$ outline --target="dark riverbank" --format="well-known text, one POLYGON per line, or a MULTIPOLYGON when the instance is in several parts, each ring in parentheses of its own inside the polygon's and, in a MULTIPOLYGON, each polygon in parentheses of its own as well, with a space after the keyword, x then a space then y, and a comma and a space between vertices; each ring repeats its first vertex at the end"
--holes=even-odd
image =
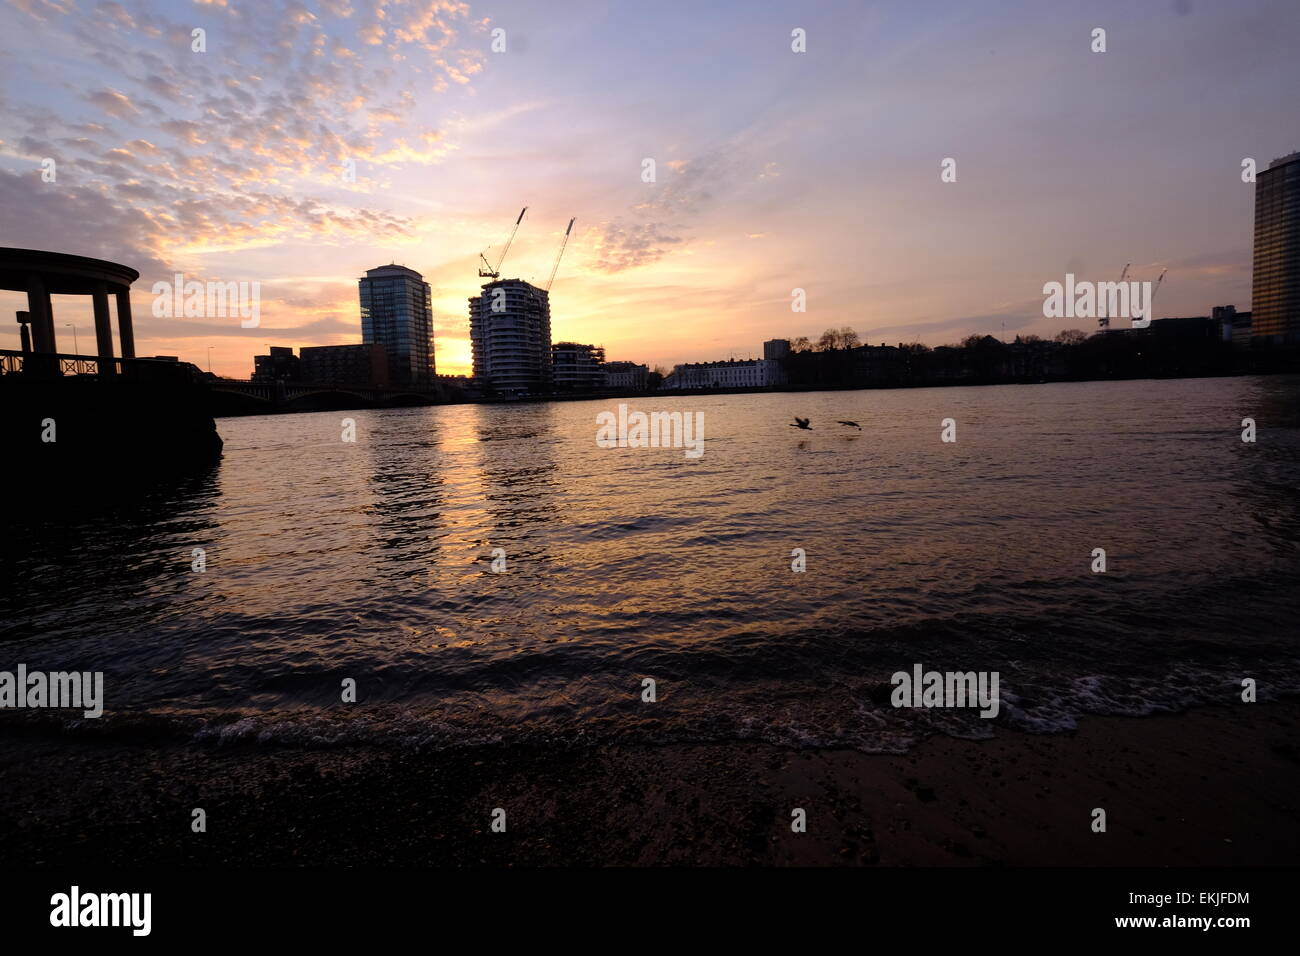
POLYGON ((159 474, 181 476, 203 472, 218 464, 224 446, 209 410, 206 388, 189 377, 184 366, 148 360, 119 360, 112 376, 9 373, 0 377, 0 442, 14 466, 26 477, 67 485, 85 483, 88 468, 94 473, 97 486, 132 487, 159 474))
POLYGON ((1294 865, 1296 821, 1300 806, 1300 700, 1264 703, 1145 718, 1087 717, 1075 734, 1037 735, 1005 730, 986 742, 932 736, 906 755, 875 755, 846 750, 795 750, 750 742, 550 749, 504 746, 438 752, 128 744, 8 732, 0 744, 0 766, 9 794, 0 817, 0 858, 6 864, 502 865, 609 864, 744 865, 1294 865), (1091 813, 1098 806, 1109 813, 1107 833, 1091 832, 1091 813), (507 832, 491 833, 490 814, 498 806, 507 812, 507 832), (807 833, 790 832, 793 807, 807 810, 807 833), (191 833, 192 808, 207 811, 207 833, 191 833))
POLYGON ((1183 375, 1149 375, 1139 374, 1124 376, 1033 378, 987 378, 905 382, 830 384, 787 384, 782 386, 643 390, 598 390, 505 398, 497 397, 461 398, 379 405, 346 398, 346 393, 332 393, 329 401, 316 405, 293 405, 272 407, 216 405, 213 410, 214 418, 234 418, 255 415, 309 413, 313 412, 445 405, 517 405, 556 402, 605 401, 628 401, 636 399, 672 399, 684 397, 722 395, 796 394, 830 392, 881 391, 977 386, 1073 384, 1098 382, 1163 381, 1167 380, 1240 378, 1247 376, 1285 376, 1297 374, 1300 361, 1286 367, 1259 371, 1248 370, 1211 372, 1183 375))

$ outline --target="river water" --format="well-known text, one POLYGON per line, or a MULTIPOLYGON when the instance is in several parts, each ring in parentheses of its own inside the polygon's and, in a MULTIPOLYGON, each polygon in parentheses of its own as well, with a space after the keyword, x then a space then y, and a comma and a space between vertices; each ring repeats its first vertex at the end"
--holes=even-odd
POLYGON ((3 554, 0 669, 104 671, 105 717, 7 712, 4 719, 59 720, 71 734, 156 734, 183 739, 442 747, 496 741, 574 742, 757 739, 793 745, 898 750, 930 731, 982 737, 1004 726, 1047 732, 1070 729, 1082 713, 1140 714, 1239 699, 1242 678, 1256 678, 1261 699, 1300 687, 1297 581, 1300 569, 1300 377, 1273 377, 630 399, 631 410, 703 413, 705 453, 693 458, 679 448, 597 448, 595 417, 618 401, 439 407, 220 419, 225 458, 213 473, 108 504, 96 499, 96 465, 88 463, 82 493, 35 508, 36 496, 10 498, 3 554), (889 705, 890 675, 915 666, 1000 673, 1001 713, 992 721, 964 709, 897 709, 889 705), (1257 442, 1242 442, 1242 418, 1256 419, 1257 442), (956 422, 956 442, 940 441, 944 418, 956 422), (341 700, 346 678, 356 680, 356 703, 341 700), (1093 572, 1095 548, 1106 550, 1106 572, 1093 572), (812 419, 811 432, 788 427, 794 415, 812 419), (342 441, 345 417, 355 421, 355 442, 342 441), (642 700, 645 679, 655 681, 655 702, 642 700), (792 571, 795 548, 805 554, 806 571, 792 571))

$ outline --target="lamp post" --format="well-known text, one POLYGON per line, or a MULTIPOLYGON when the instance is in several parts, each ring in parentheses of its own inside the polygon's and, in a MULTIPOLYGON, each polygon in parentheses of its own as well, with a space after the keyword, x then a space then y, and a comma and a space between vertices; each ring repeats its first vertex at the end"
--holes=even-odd
POLYGON ((71 323, 64 323, 64 326, 72 329, 74 337, 74 354, 78 355, 80 354, 77 334, 77 327, 71 323))
POLYGON ((208 370, 210 374, 212 374, 211 357, 212 346, 207 346, 208 370))

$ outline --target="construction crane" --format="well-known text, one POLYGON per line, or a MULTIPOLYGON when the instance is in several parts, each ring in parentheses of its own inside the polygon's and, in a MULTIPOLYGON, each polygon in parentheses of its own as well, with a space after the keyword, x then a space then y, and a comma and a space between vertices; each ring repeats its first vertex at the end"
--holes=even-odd
POLYGON ((549 292, 557 271, 573 226, 576 220, 576 216, 570 220, 565 233, 550 276, 545 287, 545 291, 549 292))
MULTIPOLYGON (((1109 328, 1110 324, 1110 316, 1104 316, 1099 318, 1098 323, 1100 328, 1109 328)), ((1131 261, 1124 266, 1124 267, 1118 280, 1118 284, 1122 284, 1126 276, 1131 265, 1131 261)))
POLYGON ((488 277, 496 281, 500 276, 500 270, 528 207, 524 207, 520 213, 495 267, 486 259, 485 253, 481 253, 480 258, 487 270, 481 268, 477 271, 480 277, 488 277))
POLYGON ((1164 279, 1167 269, 1166 267, 1161 273, 1151 291, 1148 303, 1148 311, 1147 320, 1154 319, 1154 298, 1164 279))

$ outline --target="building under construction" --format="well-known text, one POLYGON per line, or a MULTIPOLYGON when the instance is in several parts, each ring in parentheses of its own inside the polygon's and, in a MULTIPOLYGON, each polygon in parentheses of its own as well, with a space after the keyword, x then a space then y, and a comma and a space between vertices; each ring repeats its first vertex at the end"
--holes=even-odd
POLYGON ((469 299, 470 327, 474 379, 499 394, 532 394, 548 392, 552 388, 550 307, 548 292, 520 279, 497 280, 484 284, 481 294, 469 299))
POLYGON ((470 327, 474 379, 484 388, 501 395, 519 395, 549 393, 554 387, 553 376, 549 293, 575 221, 570 219, 545 288, 519 279, 500 279, 501 269, 528 207, 521 212, 495 266, 484 255, 480 257, 486 269, 479 269, 479 276, 490 279, 479 295, 469 299, 470 327))

